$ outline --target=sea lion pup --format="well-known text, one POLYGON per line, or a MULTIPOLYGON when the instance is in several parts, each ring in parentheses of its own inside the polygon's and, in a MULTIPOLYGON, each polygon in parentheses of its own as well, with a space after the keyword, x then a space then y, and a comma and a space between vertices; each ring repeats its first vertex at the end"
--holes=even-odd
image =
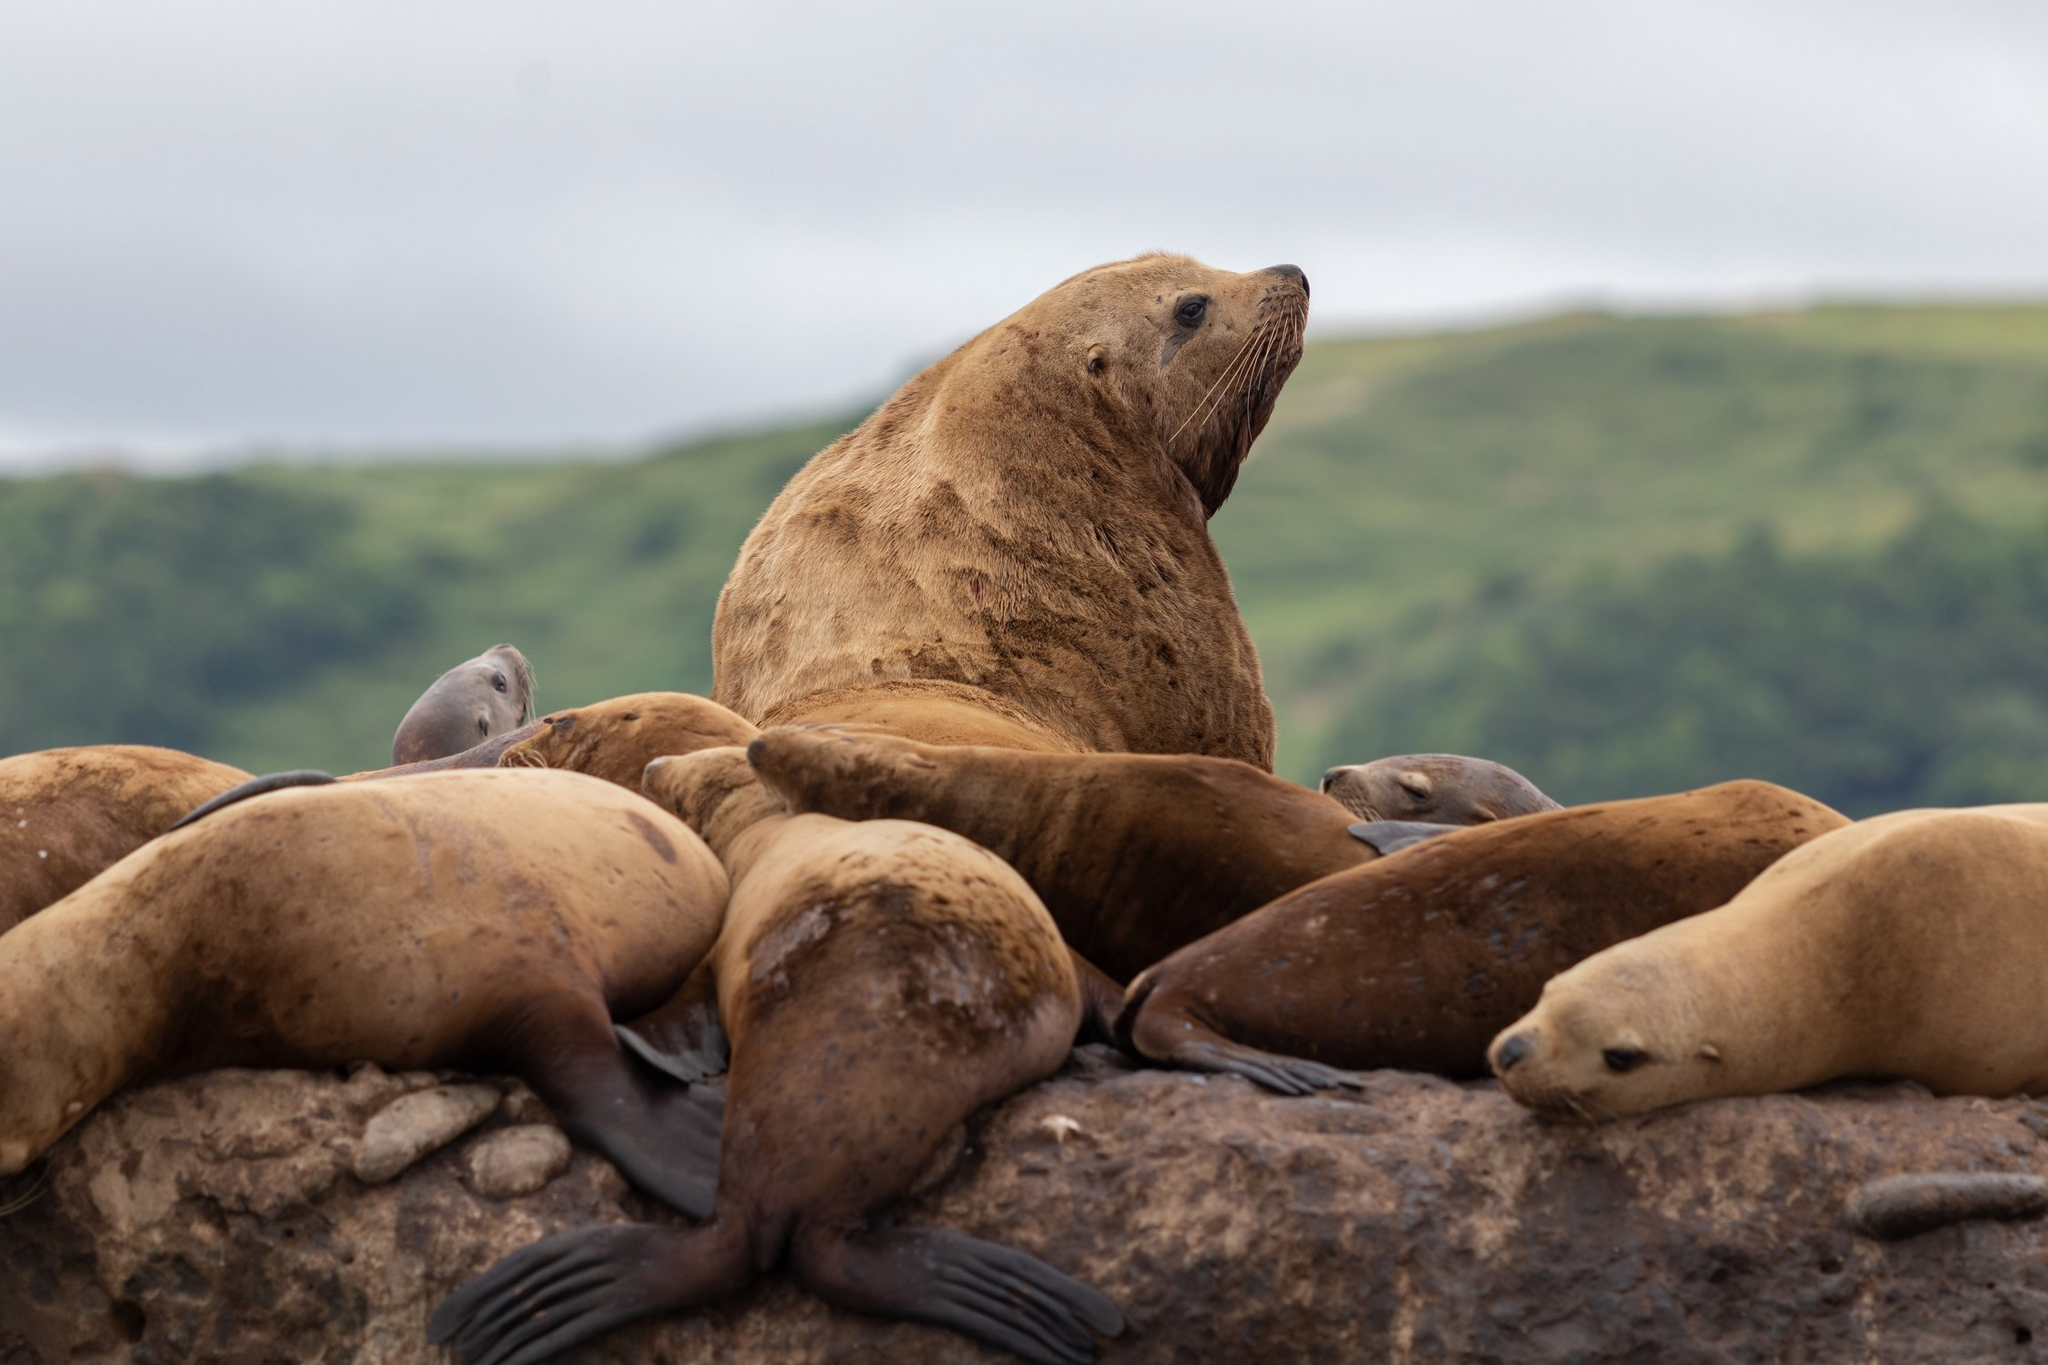
POLYGON ((242 770, 171 749, 134 744, 51 749, 0 759, 0 933, 55 902, 171 826, 186 810, 250 777, 242 770))
POLYGON ((1341 1069, 1392 1067, 1463 1077, 1485 1075, 1487 1041, 1535 1000, 1548 977, 1605 946, 1721 904, 1788 850, 1847 823, 1839 813, 1768 782, 1739 781, 1674 795, 1579 807, 1460 829, 1407 852, 1308 885, 1173 955, 1136 979, 1116 1031, 1131 1050, 1164 1064, 1240 1075, 1287 1094, 1348 1082, 1341 1069))
POLYGON ((1366 822, 1414 822, 1466 826, 1562 808, 1515 770, 1490 760, 1450 754, 1417 754, 1384 757, 1368 763, 1333 767, 1325 771, 1319 789, 1366 822))
POLYGON ((1115 1335, 1122 1318, 1102 1295, 1024 1253, 947 1230, 871 1226, 869 1219, 907 1189, 938 1143, 973 1110, 1052 1073, 1068 1052, 1079 1015, 1077 986, 1053 924, 1029 886, 995 856, 944 830, 903 821, 845 822, 818 815, 781 816, 750 775, 743 751, 732 747, 661 761, 649 768, 647 792, 696 825, 726 861, 734 886, 725 924, 709 961, 732 1054, 715 1216, 699 1229, 614 1224, 556 1235, 512 1255, 449 1298, 432 1317, 430 1339, 454 1336, 465 1361, 527 1365, 634 1319, 714 1302, 784 1259, 796 1280, 836 1307, 934 1322, 1039 1362, 1085 1362, 1094 1356, 1090 1329, 1115 1335))
POLYGON ((1075 952, 1122 981, 1175 950, 1306 883, 1378 858, 1376 850, 1346 833, 1354 818, 1333 800, 1238 761, 1191 756, 1027 753, 992 747, 947 747, 829 727, 781 727, 765 731, 747 749, 759 777, 794 810, 854 819, 885 817, 916 820, 948 828, 999 854, 1036 889, 1075 952))
POLYGON ((392 763, 398 765, 452 755, 533 720, 534 674, 521 652, 510 644, 501 644, 446 671, 419 697, 405 715, 393 738, 392 763))
POLYGON ((2048 1091, 2048 1016, 2041 1010, 2048 961, 2048 804, 1953 810, 1914 810, 1869 819, 1816 840, 1774 866, 1721 908, 1598 953, 1547 983, 1535 1008, 1505 1029, 1489 1049, 1492 1067, 1514 1099, 1546 1115, 1592 1121, 1710 1097, 1785 1092, 1841 1077, 1904 1078, 1940 1093, 1997 1096, 2048 1091))
POLYGON ((1299 358, 1308 304, 1307 278, 1291 264, 1237 275, 1179 256, 1155 254, 1101 266, 1071 277, 913 378, 856 430, 824 450, 790 480, 746 541, 720 598, 713 630, 714 698, 757 724, 868 719, 925 742, 950 742, 968 707, 1003 719, 972 741, 1043 749, 1212 754, 1272 768, 1274 724, 1254 650, 1207 528, 1299 358), (944 684, 913 705, 913 693, 892 693, 893 722, 865 713, 867 695, 903 683, 944 684))
POLYGON ((686 826, 641 797, 577 773, 435 773, 400 782, 278 791, 156 840, 0 938, 0 1175, 18 1171, 109 1093, 130 1082, 223 1066, 318 1066, 368 1060, 390 1067, 509 1071, 529 1081, 571 1136, 605 1155, 642 1189, 700 1217, 710 1211, 718 1122, 717 1099, 641 1073, 615 1042, 610 1014, 644 1011, 668 996, 715 939, 728 885, 716 858, 686 826))

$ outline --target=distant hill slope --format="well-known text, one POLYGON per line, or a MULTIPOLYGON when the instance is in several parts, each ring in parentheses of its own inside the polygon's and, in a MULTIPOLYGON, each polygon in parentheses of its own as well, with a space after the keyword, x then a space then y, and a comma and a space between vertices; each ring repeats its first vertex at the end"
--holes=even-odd
MULTIPOLYGON (((1569 316, 1469 333, 1314 342, 1234 495, 1212 524, 1264 660, 1282 729, 1281 772, 1308 781, 1327 763, 1422 747, 1491 753, 1567 800, 1676 788, 1738 775, 1772 776, 1858 812, 1917 802, 2048 795, 2048 306, 1840 307, 1723 318, 1569 316)), ((0 483, 0 752, 112 739, 169 742, 252 768, 381 766, 398 716, 439 670, 504 638, 535 660, 545 707, 649 688, 707 689, 710 614, 740 541, 788 475, 857 417, 690 444, 629 464, 274 467, 161 483, 100 475, 0 483)))

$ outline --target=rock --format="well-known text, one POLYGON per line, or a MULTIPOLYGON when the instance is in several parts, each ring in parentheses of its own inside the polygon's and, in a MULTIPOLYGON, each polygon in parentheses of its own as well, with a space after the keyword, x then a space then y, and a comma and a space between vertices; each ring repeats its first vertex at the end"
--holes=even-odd
POLYGON ((365 1126, 353 1167, 356 1177, 370 1185, 389 1180, 423 1156, 447 1144, 488 1117, 500 1104, 501 1090, 492 1084, 436 1085, 402 1095, 372 1116, 365 1126))
POLYGON ((489 1198, 500 1200, 534 1193, 569 1168, 573 1151, 567 1136, 551 1124, 531 1123, 498 1129, 471 1144, 464 1156, 468 1188, 489 1198))
MULTIPOLYGON (((1891 1243, 1857 1236, 1848 1219, 1849 1198, 1871 1180, 1923 1171, 2030 1175, 2043 1172, 2042 1104, 1932 1098, 1909 1087, 1845 1086, 1797 1096, 1718 1101, 1591 1128, 1546 1124, 1511 1104, 1495 1086, 1378 1072, 1355 1094, 1282 1099, 1233 1078, 1135 1070, 1093 1047, 1059 1076, 973 1119, 951 1173, 897 1210, 898 1222, 953 1228, 1023 1248, 1100 1288, 1121 1306, 1130 1328, 1100 1352, 1103 1362, 1378 1360, 1710 1361, 2026 1359, 2048 1328, 2048 1222, 1967 1222, 1891 1243)), ((436 1150, 387 1184, 363 1185, 350 1175, 362 1126, 419 1082, 365 1070, 346 1080, 328 1073, 220 1072, 134 1091, 106 1105, 49 1155, 39 1197, 0 1221, 0 1361, 435 1362, 451 1359, 424 1341, 424 1321, 443 1295, 502 1255, 556 1230, 627 1218, 668 1220, 586 1152, 534 1193, 497 1200, 474 1189, 477 1150, 531 1124, 498 1114, 467 1147, 436 1150)), ((570 1358, 577 1362, 990 1362, 1008 1359, 940 1329, 835 1312, 774 1274, 722 1305, 620 1330, 570 1358)), ((35 1183, 28 1172, 0 1192, 0 1208, 35 1183)))

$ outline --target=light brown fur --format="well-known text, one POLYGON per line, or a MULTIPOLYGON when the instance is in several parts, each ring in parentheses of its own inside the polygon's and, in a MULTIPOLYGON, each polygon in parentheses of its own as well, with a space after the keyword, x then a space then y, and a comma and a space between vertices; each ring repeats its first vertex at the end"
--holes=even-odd
POLYGON ((0 933, 57 901, 164 831, 191 809, 250 778, 244 771, 174 750, 147 746, 112 745, 45 750, 0 760, 0 933))
POLYGON ((960 722, 957 706, 938 706, 931 724, 900 690, 879 720, 857 694, 904 681, 939 682, 1019 724, 1014 735, 976 740, 1048 749, 1216 754, 1272 768, 1274 730, 1257 660, 1207 528, 1299 357, 1308 290, 1292 266, 1234 275, 1179 256, 1155 255, 1098 267, 1069 279, 915 377, 855 431, 821 453, 791 480, 749 537, 720 599, 714 630, 715 699, 755 722, 872 719, 910 738, 949 743, 960 722), (1208 300, 1199 323, 1185 326, 1176 311, 1197 298, 1208 300))
POLYGON ((2048 893, 2048 804, 1901 812, 1860 822, 1789 853, 1723 907, 1600 952, 1548 982, 1535 1009, 1503 1031, 1488 1050, 1494 1069, 1515 1099, 1549 1114, 1586 1119, 1610 1118, 1711 1096, 1774 1093, 1850 1076, 1907 1078, 1940 1092, 1997 1096, 2048 1090, 2048 893))

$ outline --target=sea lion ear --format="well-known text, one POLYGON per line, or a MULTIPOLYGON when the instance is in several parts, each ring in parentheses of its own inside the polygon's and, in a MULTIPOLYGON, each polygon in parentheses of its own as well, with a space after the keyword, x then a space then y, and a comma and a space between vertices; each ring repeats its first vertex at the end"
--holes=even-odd
POLYGON ((1723 1059, 1717 1047, 1710 1043, 1703 1043, 1696 1054, 1703 1060, 1710 1062, 1718 1063, 1723 1059))
POLYGON ((1108 348, 1100 342, 1090 345, 1086 353, 1085 369, 1091 374, 1098 373, 1104 368, 1107 362, 1108 348))

